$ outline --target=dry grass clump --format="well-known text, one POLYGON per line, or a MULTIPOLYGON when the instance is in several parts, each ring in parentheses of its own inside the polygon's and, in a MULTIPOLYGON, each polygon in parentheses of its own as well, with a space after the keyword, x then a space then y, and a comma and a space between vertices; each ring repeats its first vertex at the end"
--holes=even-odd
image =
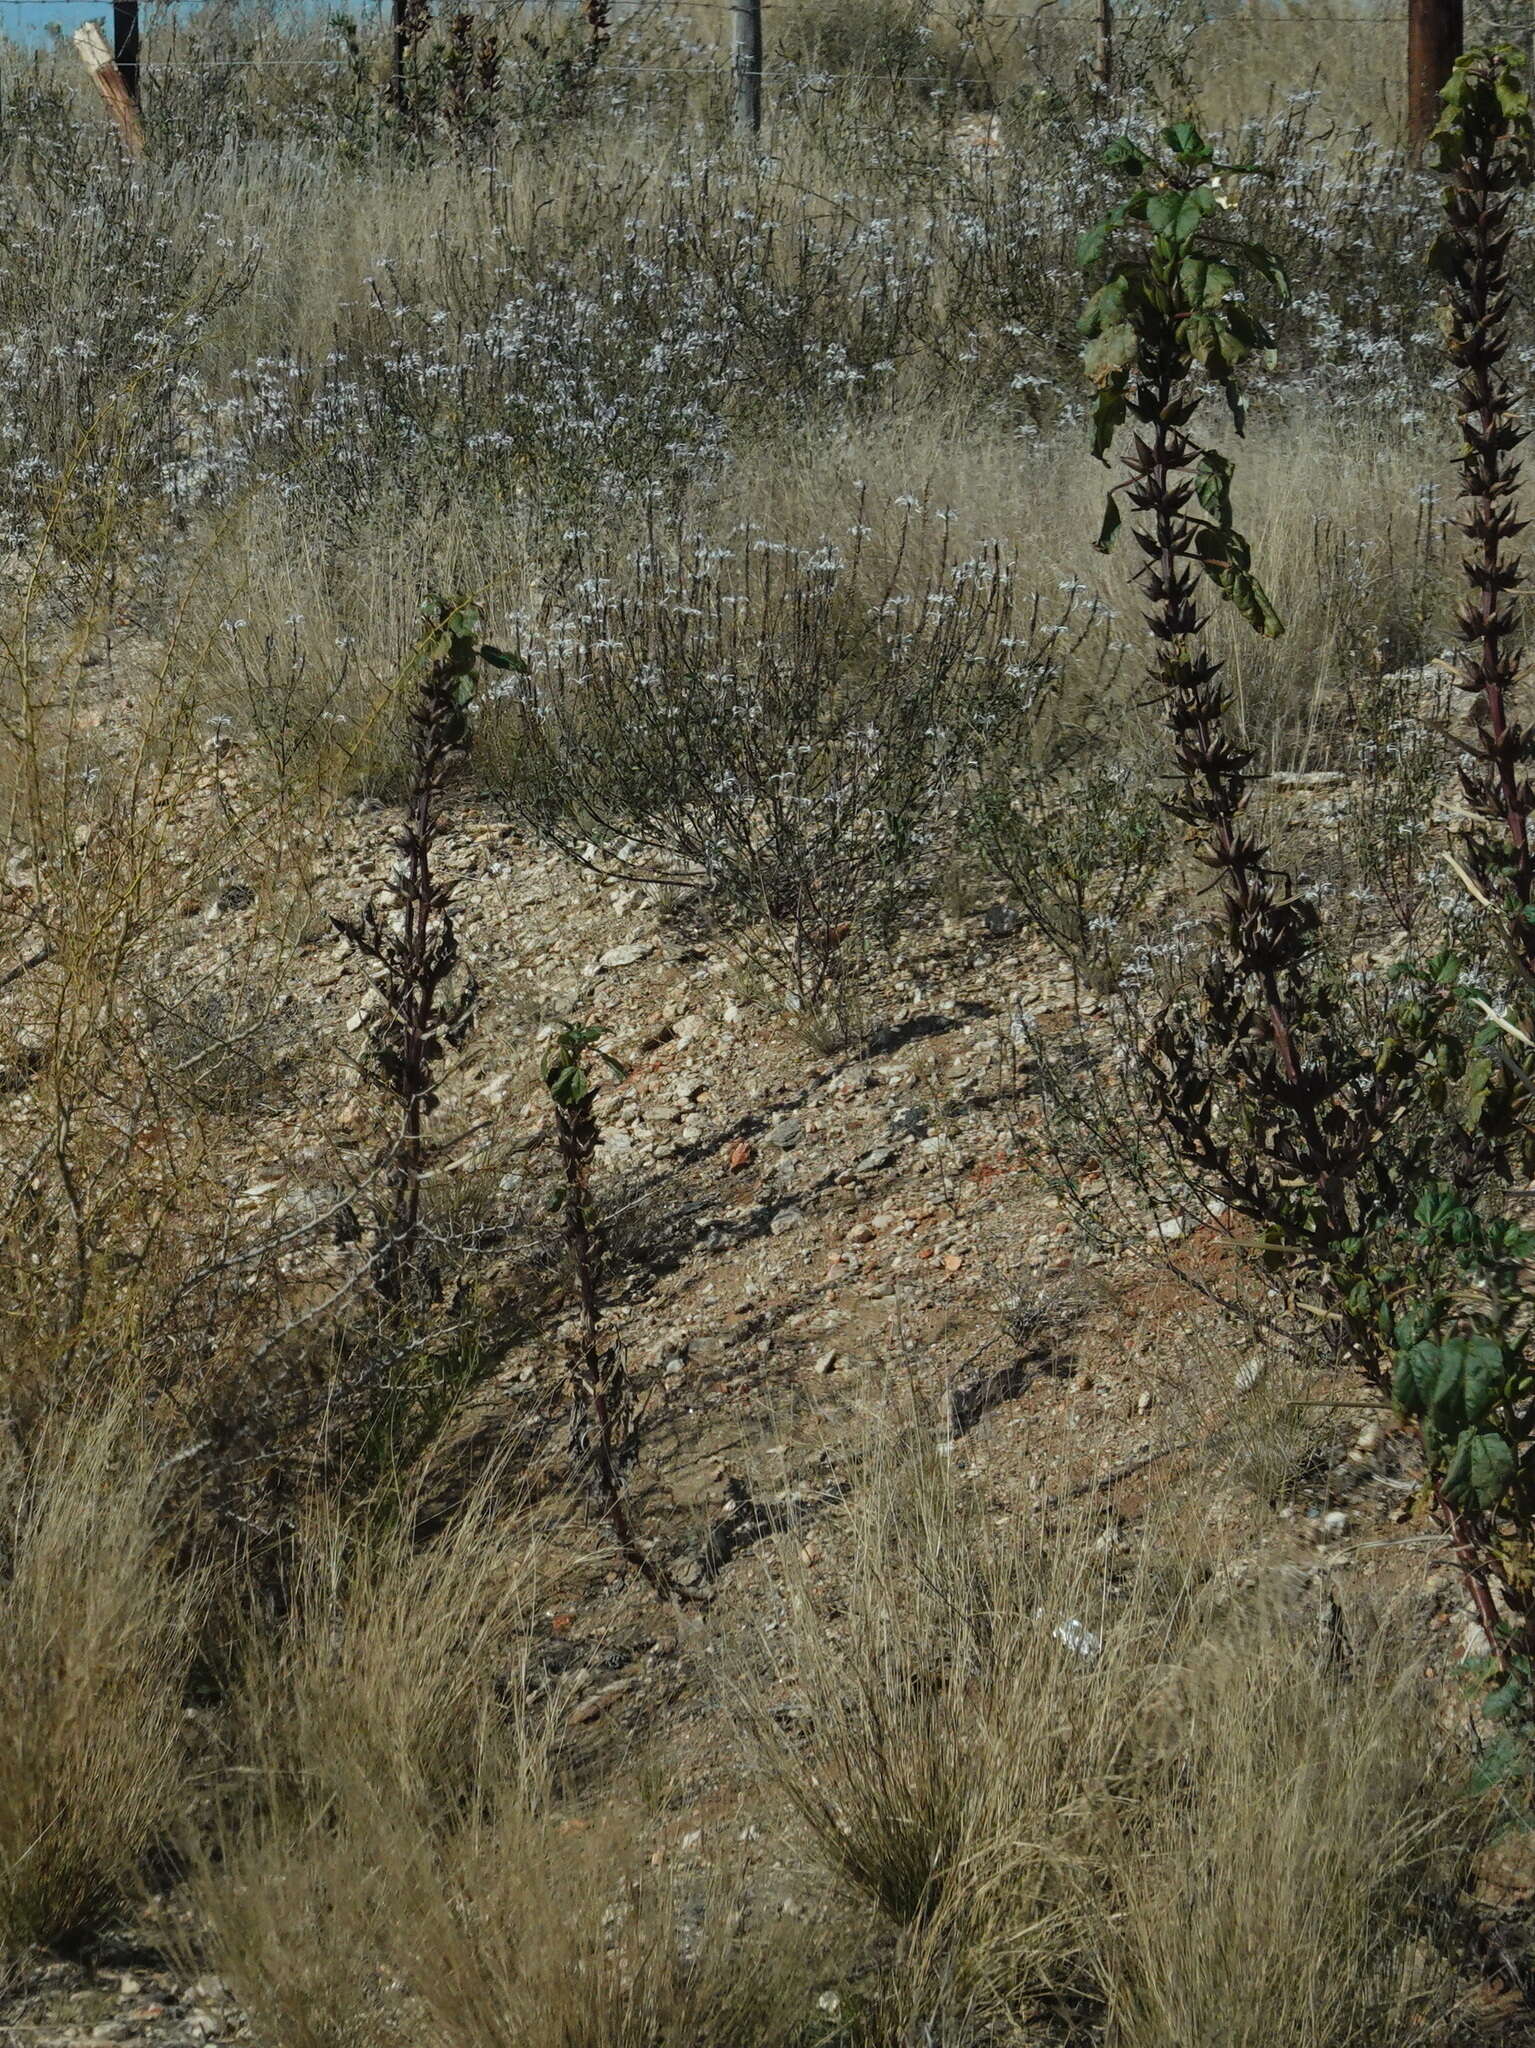
POLYGON ((112 1406, 96 1417, 57 1422, 25 1459, 12 1449, 0 1469, 0 1948, 68 1943, 91 1931, 118 1906, 146 1852, 169 1837, 184 1810, 188 1785, 182 1733, 182 1699, 204 1591, 196 1575, 173 1570, 161 1525, 162 1486, 152 1448, 135 1430, 124 1406, 112 1406))
POLYGON ((1086 1931, 1113 2048, 1174 2048, 1198 2040, 1251 2048, 1280 2040, 1304 2048, 1393 2048, 1441 2039, 1453 1998, 1451 1921, 1476 1829, 1475 1811, 1446 1770, 1444 1744, 1389 1632, 1351 1652, 1340 1638, 1295 1635, 1294 1616, 1268 1614, 1230 1623, 1190 1644, 1162 1706, 1163 1740, 1133 1803, 1119 1810, 1094 1876, 1102 1890, 1086 1931))
POLYGON ((421 1549, 403 1521, 384 1531, 317 1519, 304 1532, 292 1612, 278 1626, 253 1626, 231 1734, 235 1791, 226 1796, 215 1851, 197 1857, 192 1888, 214 1959, 262 2034, 285 2048, 340 2048, 380 2040, 491 2048, 546 2041, 591 2048, 785 2042, 804 2015, 815 1968, 792 1934, 785 1954, 734 1871, 708 1868, 691 1884, 652 1864, 640 1827, 619 1811, 595 1816, 568 1787, 579 1777, 559 1686, 546 1687, 534 1669, 535 1605, 551 1590, 541 1550, 517 1515, 498 1519, 487 1491, 449 1533, 421 1549))
POLYGON ((923 2025, 969 2040, 1041 2027, 1041 2038, 1102 2038, 1121 2048, 1285 2041, 1309 2048, 1416 2043, 1443 2019, 1449 1994, 1445 1925, 1485 1819, 1467 1791, 1391 1626, 1356 1617, 1354 1642, 1331 1608, 1328 1628, 1259 1594, 1230 1595, 1210 1567, 1159 1553, 1159 1531, 1128 1547, 1099 1526, 994 1526, 937 1460, 918 1457, 882 1472, 854 1515, 848 1581, 829 1612, 792 1570, 788 1652, 778 1674, 792 1701, 756 1728, 775 1780, 829 1871, 876 1907, 897 1936, 896 1962, 865 1991, 882 2029, 923 2025))

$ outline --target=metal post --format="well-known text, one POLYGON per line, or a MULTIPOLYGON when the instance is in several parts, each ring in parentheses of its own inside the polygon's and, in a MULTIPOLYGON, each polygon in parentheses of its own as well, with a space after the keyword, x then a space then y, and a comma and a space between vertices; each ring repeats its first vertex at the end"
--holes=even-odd
POLYGON ((132 101, 137 105, 140 98, 140 0, 113 0, 113 60, 132 101))
POLYGON ((1096 0, 1094 77, 1098 88, 1107 94, 1113 88, 1113 0, 1096 0))
POLYGON ((731 0, 734 115, 737 126, 753 134, 760 132, 762 118, 762 65, 763 59, 762 0, 731 0))
POLYGON ((1421 149, 1439 116, 1439 95, 1464 47, 1464 0, 1409 0, 1407 108, 1408 142, 1414 150, 1421 149))

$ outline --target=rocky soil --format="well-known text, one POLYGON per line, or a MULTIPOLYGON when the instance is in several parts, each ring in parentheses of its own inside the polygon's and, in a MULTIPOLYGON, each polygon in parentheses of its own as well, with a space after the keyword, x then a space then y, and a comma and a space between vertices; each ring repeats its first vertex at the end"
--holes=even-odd
MULTIPOLYGON (((560 1247, 538 1212, 554 1166, 536 1060, 564 1016, 596 1021, 627 1074, 603 1088, 599 1197, 613 1243, 609 1315, 642 1399, 636 1520, 685 1585, 710 1598, 675 1612, 607 1563, 591 1567, 566 1606, 547 1614, 541 1653, 578 1726, 610 1728, 616 1750, 666 1737, 670 1789, 657 1825, 657 1857, 694 1854, 731 1803, 736 1754, 720 1674, 735 1644, 772 1636, 781 1595, 773 1562, 787 1539, 813 1576, 838 1564, 838 1501, 872 1422, 931 1432, 999 1518, 1031 1516, 1068 1497, 1097 1503, 1108 1542, 1216 1448, 1216 1501, 1233 1583, 1277 1573, 1312 1626, 1361 1595, 1400 1593, 1418 1607, 1426 1667, 1443 1673, 1475 1647, 1453 1581, 1418 1512, 1415 1475, 1386 1414, 1291 1362, 1213 1302, 1233 1270, 1223 1219, 1117 1192, 1091 1157, 1059 1165, 1041 1133, 1038 1045, 1106 1042, 1112 1021, 1000 902, 985 894, 912 925, 867 993, 859 1032, 833 1052, 764 995, 748 963, 691 905, 599 877, 523 840, 494 801, 464 791, 445 845, 465 959, 482 986, 478 1027, 442 1096, 444 1232, 527 1218, 526 1237, 506 1254, 542 1271, 546 1303, 504 1360, 471 1425, 501 1431, 539 1422, 556 1442, 563 1402, 560 1247)), ((218 746, 203 777, 167 798, 166 843, 184 885, 136 968, 142 1028, 184 1086, 166 1114, 196 1128, 242 1230, 279 1235, 295 1289, 364 1285, 367 1230, 357 1223, 381 1130, 378 1099, 361 1070, 369 994, 330 917, 353 912, 387 867, 391 811, 367 798, 277 848, 244 795, 239 750, 218 746)), ((132 1929, 96 1957, 18 1971, 0 2003, 0 2043, 61 2048, 97 2041, 189 2044, 241 2039, 243 2021, 217 1979, 170 1972, 132 1929)), ((2 996, 0 1145, 18 1157, 39 1112, 29 1081, 50 1012, 47 963, 21 975, 2 996)), ((17 854, 6 877, 7 942, 21 959, 52 880, 17 854)))

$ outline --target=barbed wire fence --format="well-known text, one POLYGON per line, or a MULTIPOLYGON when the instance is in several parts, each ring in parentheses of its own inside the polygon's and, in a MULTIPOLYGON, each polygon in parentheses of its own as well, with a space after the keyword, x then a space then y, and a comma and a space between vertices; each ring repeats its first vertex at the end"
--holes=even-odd
MULTIPOLYGON (((459 0, 448 21, 498 21, 524 13, 558 17, 584 27, 585 62, 593 73, 706 78, 728 83, 735 123, 753 135, 763 126, 767 88, 776 74, 765 55, 764 0, 496 0, 493 8, 477 10, 473 0, 459 0), (617 29, 633 33, 654 18, 715 19, 723 28, 713 52, 687 52, 685 61, 647 60, 615 52, 617 29)), ((1420 144, 1436 116, 1438 94, 1464 42, 1464 0, 1412 0, 1391 9, 1268 5, 1256 0, 1237 19, 1265 28, 1405 29, 1408 136, 1420 144)), ((145 58, 145 22, 206 9, 205 0, 110 0, 110 21, 87 22, 75 30, 72 41, 129 147, 137 154, 144 146, 142 87, 144 74, 225 70, 225 62, 181 57, 174 41, 162 57, 154 34, 145 58)), ((961 17, 975 45, 995 31, 1037 32, 1042 22, 1079 22, 1090 37, 1092 82, 1106 96, 1117 87, 1120 57, 1116 0, 1040 0, 1028 11, 976 2, 961 17)), ((410 95, 410 62, 433 28, 432 0, 362 0, 361 14, 376 17, 383 88, 396 111, 404 112, 410 95)), ((931 71, 830 71, 817 66, 808 76, 820 87, 876 75, 883 83, 933 84, 931 71)), ((335 70, 344 58, 263 52, 244 60, 266 71, 335 70)), ((0 20, 22 9, 35 18, 36 0, 0 0, 0 20)))

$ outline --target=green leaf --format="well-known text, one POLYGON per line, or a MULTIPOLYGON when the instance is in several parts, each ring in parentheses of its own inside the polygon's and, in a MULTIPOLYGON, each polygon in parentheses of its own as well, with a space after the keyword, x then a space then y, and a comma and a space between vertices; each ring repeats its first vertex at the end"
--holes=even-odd
POLYGON ((1086 268, 1097 262, 1102 256, 1107 246, 1110 230, 1107 222, 1101 222, 1080 234, 1076 247, 1076 260, 1078 267, 1086 268))
POLYGON ((1496 1507, 1513 1477, 1516 1463, 1513 1451, 1503 1437, 1493 1432, 1467 1429, 1459 1439, 1443 1481, 1444 1494, 1454 1505, 1472 1505, 1488 1510, 1496 1507))
POLYGON ((1526 1689, 1518 1675, 1512 1675, 1482 1701, 1483 1712, 1489 1719, 1496 1720, 1512 1717, 1526 1701, 1526 1689))
POLYGON ((1467 1423, 1474 1424, 1481 1422, 1499 1397, 1508 1378, 1508 1360, 1503 1346, 1493 1337, 1484 1335, 1465 1339, 1461 1348, 1462 1400, 1467 1423))
POLYGON ((1239 241, 1229 245, 1231 252, 1245 267, 1264 279, 1282 300, 1288 299, 1290 291, 1288 275, 1277 258, 1261 244, 1251 241, 1239 241))
POLYGON ((1138 177, 1143 174, 1146 162, 1143 152, 1126 136, 1112 138, 1105 146, 1101 155, 1101 161, 1106 167, 1123 170, 1130 176, 1138 177))
POLYGON ((1235 288, 1237 280, 1233 271, 1225 263, 1202 257, 1187 257, 1181 263, 1179 269, 1179 284, 1188 304, 1193 309, 1211 308, 1221 305, 1227 294, 1235 288))
POLYGON ((1214 153, 1192 121, 1185 120, 1165 127, 1160 131, 1160 140, 1184 163, 1201 163, 1211 161, 1214 153))
POLYGON ((1436 1382, 1439 1365, 1439 1346, 1430 1339, 1413 1344, 1399 1353, 1392 1379, 1392 1399, 1399 1412, 1409 1419, 1417 1420, 1427 1412, 1436 1382))
POLYGON ((529 666, 525 658, 518 654, 483 642, 478 649, 480 658, 493 668, 524 674, 529 673, 529 666))
POLYGON ((1229 459, 1217 451, 1207 450, 1202 456, 1195 473, 1196 494, 1201 505, 1219 526, 1226 528, 1231 524, 1230 492, 1234 466, 1229 459))
POLYGON ((1090 336, 1123 321, 1129 301, 1136 295, 1132 280, 1123 273, 1118 273, 1109 279, 1091 295, 1078 321, 1079 332, 1090 336))

